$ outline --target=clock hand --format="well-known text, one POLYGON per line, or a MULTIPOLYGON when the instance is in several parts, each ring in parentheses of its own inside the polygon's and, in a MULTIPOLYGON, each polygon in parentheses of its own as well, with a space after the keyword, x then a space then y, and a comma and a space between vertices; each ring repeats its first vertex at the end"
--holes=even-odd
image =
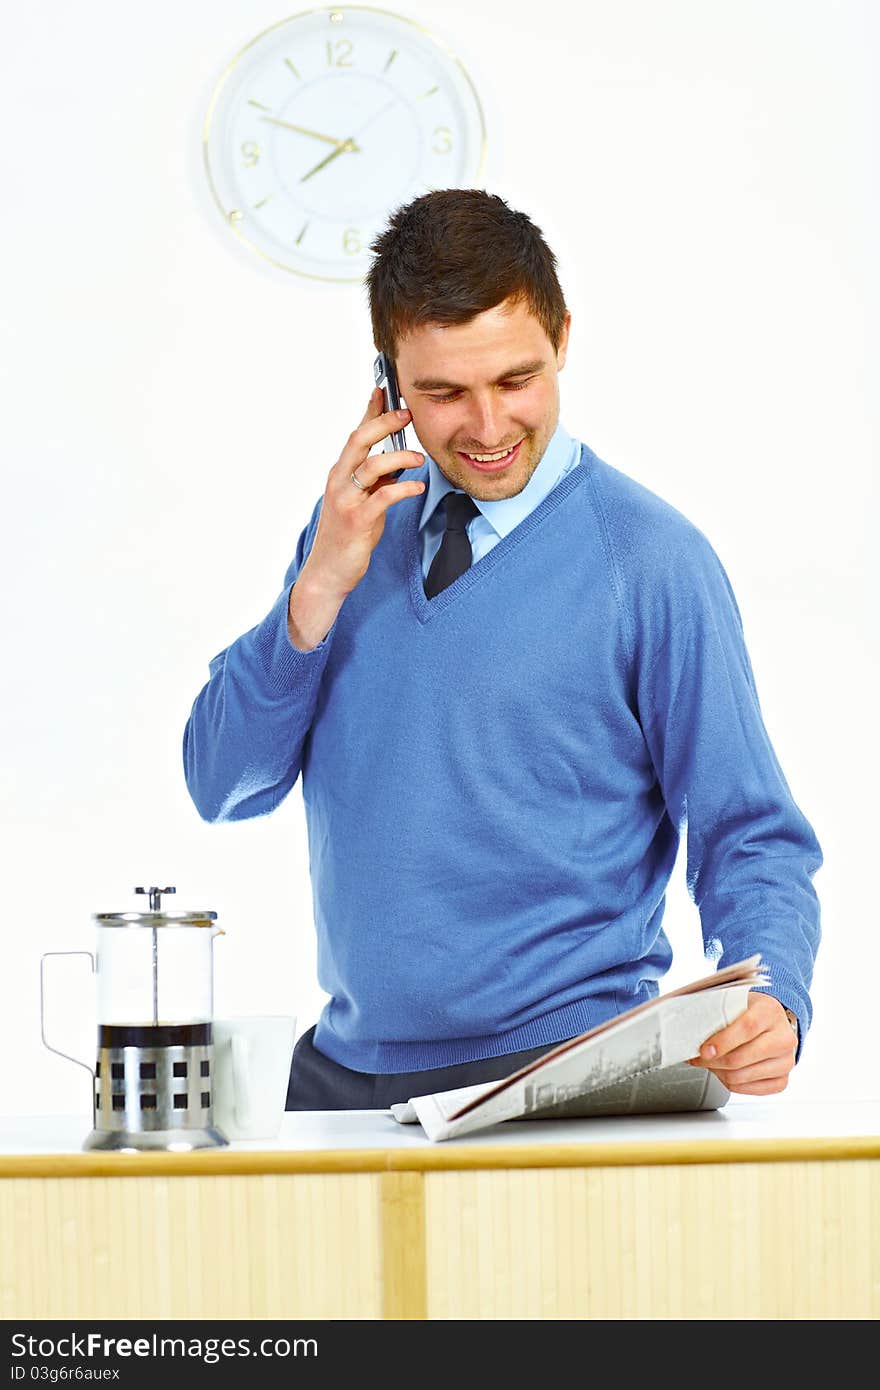
MULTIPOLYGON (((340 154, 348 151, 361 152, 360 148, 353 137, 349 137, 345 141, 336 142, 337 148, 323 160, 300 178, 300 182, 304 182, 330 163, 340 154)), ((398 99, 394 98, 375 113, 360 127, 359 134, 391 107, 397 103, 398 99)))
POLYGON ((387 103, 370 117, 356 132, 359 137, 366 128, 375 121, 394 105, 398 104, 398 98, 394 98, 387 103))
POLYGON ((331 144, 338 147, 346 142, 325 134, 317 132, 301 126, 293 124, 271 116, 263 116, 259 119, 295 132, 304 134, 331 144))
POLYGON ((304 182, 335 159, 341 154, 349 151, 360 152, 357 143, 350 137, 339 144, 338 148, 333 151, 301 178, 299 182, 304 182))
MULTIPOLYGON (((338 140, 333 137, 282 120, 272 116, 264 116, 260 118, 269 123, 322 140, 335 146, 333 153, 311 169, 299 181, 304 182, 328 164, 338 155, 345 152, 361 152, 354 137, 349 137, 345 140, 338 140)), ((359 133, 398 102, 395 97, 371 116, 363 125, 359 133)))

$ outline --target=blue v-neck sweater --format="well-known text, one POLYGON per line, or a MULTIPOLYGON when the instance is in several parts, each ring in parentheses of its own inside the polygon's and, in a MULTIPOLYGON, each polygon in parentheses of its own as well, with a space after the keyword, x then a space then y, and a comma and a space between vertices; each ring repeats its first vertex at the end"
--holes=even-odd
POLYGON ((314 1045, 337 1063, 361 1072, 417 1071, 567 1039, 656 994, 672 953, 662 926, 665 891, 686 826, 688 888, 699 910, 706 954, 722 965, 761 952, 775 996, 798 1015, 802 1045, 810 1020, 809 990, 821 926, 812 878, 823 858, 814 832, 792 797, 764 726, 736 602, 724 568, 704 535, 674 508, 582 446, 580 459, 528 516, 446 590, 430 601, 424 596, 416 500, 392 506, 366 575, 345 601, 323 642, 302 653, 287 636, 288 595, 314 539, 321 503, 317 503, 271 612, 210 662, 210 678, 195 700, 184 734, 185 779, 198 812, 210 822, 271 813, 301 776, 308 833, 319 984, 330 997, 317 1023, 314 1045))

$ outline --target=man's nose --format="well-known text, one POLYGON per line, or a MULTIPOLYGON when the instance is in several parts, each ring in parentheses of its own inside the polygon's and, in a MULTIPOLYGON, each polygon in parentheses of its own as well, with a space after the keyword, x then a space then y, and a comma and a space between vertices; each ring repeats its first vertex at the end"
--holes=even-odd
POLYGON ((488 449, 504 443, 503 403, 495 397, 487 396, 474 399, 469 418, 469 428, 473 441, 488 449))

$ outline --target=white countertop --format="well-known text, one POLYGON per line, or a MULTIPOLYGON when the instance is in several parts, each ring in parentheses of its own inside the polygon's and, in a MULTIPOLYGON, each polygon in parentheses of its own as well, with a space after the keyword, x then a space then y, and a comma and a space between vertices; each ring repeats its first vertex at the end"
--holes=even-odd
MULTIPOLYGON (((655 1144, 724 1141, 860 1138, 880 1137, 880 1100, 795 1100, 783 1095, 758 1099, 733 1096, 720 1111, 660 1116, 621 1116, 584 1119, 510 1121, 472 1135, 435 1144, 428 1140, 418 1124, 400 1125, 388 1111, 366 1110, 286 1113, 277 1138, 234 1142, 222 1152, 270 1153, 383 1149, 400 1152, 419 1150, 461 1150, 468 1147, 655 1144)), ((79 1154, 92 1125, 87 1117, 66 1116, 0 1116, 0 1156, 79 1154)))

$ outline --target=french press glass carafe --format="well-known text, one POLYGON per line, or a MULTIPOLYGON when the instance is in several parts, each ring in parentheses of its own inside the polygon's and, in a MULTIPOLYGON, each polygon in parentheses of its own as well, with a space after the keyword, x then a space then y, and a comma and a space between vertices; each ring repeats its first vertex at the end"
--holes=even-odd
POLYGON ((229 1141, 213 1123, 213 938, 221 933, 214 911, 162 912, 161 896, 175 893, 175 888, 137 887, 134 892, 149 895, 149 911, 96 913, 96 951, 48 952, 41 958, 41 1014, 43 1043, 51 1050, 86 1067, 93 1077, 93 1128, 83 1145, 86 1150, 159 1149, 185 1150, 224 1145, 229 1141), (47 1042, 42 977, 48 955, 86 955, 91 959, 96 982, 97 1054, 94 1069, 47 1042))

